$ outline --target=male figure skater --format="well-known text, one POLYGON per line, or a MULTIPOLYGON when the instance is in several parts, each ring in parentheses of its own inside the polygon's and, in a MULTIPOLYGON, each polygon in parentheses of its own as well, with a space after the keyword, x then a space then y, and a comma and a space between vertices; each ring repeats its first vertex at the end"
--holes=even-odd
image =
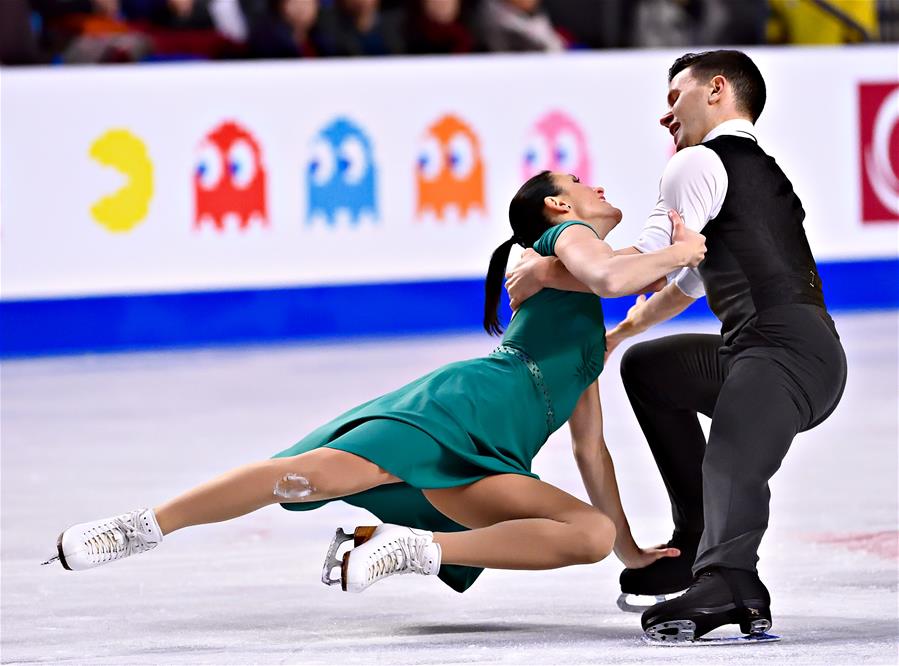
MULTIPOLYGON (((785 174, 757 143, 754 125, 766 102, 766 89, 761 73, 749 57, 739 51, 721 50, 681 56, 669 69, 668 111, 659 121, 672 135, 678 151, 667 165, 661 180, 659 201, 635 246, 622 252, 646 252, 670 243, 669 208, 679 211, 688 227, 706 235, 707 256, 698 269, 685 269, 648 300, 641 296, 624 321, 606 335, 608 348, 682 312, 703 294, 722 325, 720 335, 679 334, 633 345, 621 360, 623 383, 669 493, 675 532, 668 545, 680 549, 681 557, 663 559, 642 570, 625 570, 621 577, 622 592, 660 595, 688 588, 682 596, 648 607, 641 619, 648 638, 660 641, 690 641, 724 624, 739 624, 744 633, 761 637, 772 624, 769 593, 756 572, 757 552, 769 520, 769 479, 776 473, 795 435, 822 422, 838 404, 846 379, 846 360, 833 323, 826 310, 821 283, 802 225, 806 213, 785 174), (713 418, 707 445, 698 421, 698 411, 713 418)), ((581 289, 555 260, 526 256, 509 275, 508 287, 513 307, 540 288, 581 289)))

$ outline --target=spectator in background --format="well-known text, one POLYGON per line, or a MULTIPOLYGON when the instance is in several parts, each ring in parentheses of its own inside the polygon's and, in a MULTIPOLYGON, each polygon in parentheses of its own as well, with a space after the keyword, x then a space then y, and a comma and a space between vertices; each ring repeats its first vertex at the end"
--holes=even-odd
POLYGON ((333 6, 322 6, 320 14, 318 29, 319 47, 322 56, 331 56, 392 55, 404 53, 405 49, 401 11, 382 10, 380 0, 336 0, 333 6))
POLYGON ((31 0, 31 5, 42 25, 40 44, 56 61, 64 63, 97 63, 134 62, 144 59, 152 52, 153 46, 152 40, 137 32, 123 20, 121 0, 31 0))
POLYGON ((6 0, 0 4, 0 63, 6 65, 31 64, 41 61, 41 56, 31 22, 31 9, 27 0, 6 0))
POLYGON ((628 46, 632 28, 634 2, 630 0, 603 0, 599 2, 586 2, 582 0, 544 0, 543 5, 553 25, 574 48, 598 49, 623 47, 628 46))
POLYGON ((407 49, 410 54, 439 54, 468 53, 475 49, 475 39, 462 19, 462 0, 420 0, 410 8, 407 20, 407 49))
POLYGON ((884 42, 894 42, 899 41, 899 0, 878 0, 877 5, 879 39, 884 42))
POLYGON ((566 45, 561 36, 557 33, 546 14, 542 11, 539 0, 483 0, 479 20, 479 27, 484 44, 490 51, 563 51, 566 45))
POLYGON ((62 62, 128 62, 153 59, 230 57, 240 55, 247 31, 246 10, 262 0, 32 0, 32 5, 42 18, 44 25, 43 35, 48 49, 55 53, 62 62))
POLYGON ((313 34, 319 12, 319 0, 269 0, 268 4, 270 12, 255 23, 250 30, 249 49, 252 57, 263 58, 281 58, 314 57, 318 55, 318 51, 313 34))
POLYGON ((117 0, 121 5, 122 14, 130 21, 145 22, 151 24, 155 27, 183 30, 213 30, 224 39, 236 44, 245 42, 248 35, 248 26, 250 19, 266 10, 266 0, 117 0))
POLYGON ((631 42, 632 46, 653 48, 664 47, 685 46, 693 42, 693 27, 695 16, 690 12, 696 3, 689 0, 638 0, 634 9, 634 21, 631 42))
POLYGON ((768 28, 769 43, 816 44, 838 44, 869 41, 876 40, 878 35, 878 12, 875 0, 830 0, 826 3, 806 2, 797 2, 793 0, 770 0, 772 18, 768 28))
POLYGON ((247 13, 262 0, 119 0, 124 15, 134 26, 153 38, 154 52, 151 59, 195 59, 240 57, 246 54, 244 46, 248 33, 248 22, 247 13))
POLYGON ((741 45, 764 44, 766 39, 766 26, 769 12, 768 0, 743 0, 736 2, 729 0, 701 0, 698 4, 698 22, 696 34, 697 44, 712 45, 718 44, 741 45))
POLYGON ((634 26, 632 45, 640 47, 652 47, 695 46, 719 44, 742 45, 764 43, 768 8, 768 0, 641 0, 635 5, 634 26))

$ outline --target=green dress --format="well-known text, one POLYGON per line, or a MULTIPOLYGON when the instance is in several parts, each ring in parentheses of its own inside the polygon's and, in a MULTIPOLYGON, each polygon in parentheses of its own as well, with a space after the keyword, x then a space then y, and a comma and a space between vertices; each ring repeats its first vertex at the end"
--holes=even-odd
MULTIPOLYGON (((592 294, 545 289, 526 301, 511 321, 498 348, 485 357, 448 364, 403 387, 354 408, 326 424, 275 457, 294 456, 322 446, 348 451, 375 463, 404 482, 379 487, 341 499, 368 510, 384 521, 434 531, 457 531, 465 529, 433 508, 420 490, 466 485, 493 474, 512 473, 538 478, 531 471, 531 461, 550 435, 568 420, 582 392, 597 379, 604 363, 605 333, 600 299, 592 294)), ((460 592, 470 586, 482 569, 450 565, 441 568, 440 579, 460 592)), ((533 246, 543 256, 553 256, 556 239, 567 226, 586 223, 571 221, 549 228, 533 246)), ((285 509, 300 511, 314 509, 328 502, 283 503, 285 509)))

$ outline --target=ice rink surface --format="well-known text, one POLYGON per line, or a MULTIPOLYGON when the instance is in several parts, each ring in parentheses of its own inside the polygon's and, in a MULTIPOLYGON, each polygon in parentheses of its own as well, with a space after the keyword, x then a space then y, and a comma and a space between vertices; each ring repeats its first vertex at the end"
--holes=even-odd
MULTIPOLYGON (((598 564, 547 572, 487 571, 467 593, 459 595, 435 580, 411 576, 387 580, 358 596, 321 585, 321 562, 335 527, 370 523, 366 512, 340 503, 302 515, 271 507, 233 522, 174 533, 152 553, 81 574, 37 565, 54 551, 57 534, 67 525, 154 504, 231 467, 271 455, 346 408, 394 388, 446 362, 481 355, 496 343, 484 334, 321 345, 262 347, 17 360, 2 364, 2 663, 134 664, 353 663, 408 664, 501 663, 505 664, 660 663, 895 664, 899 659, 897 605, 897 313, 836 316, 849 358, 849 380, 841 406, 826 423, 798 438, 772 485, 772 525, 762 545, 760 572, 773 595, 774 630, 784 641, 759 646, 670 648, 642 646, 638 616, 621 613, 615 605, 620 564, 612 557, 598 564)), ((621 387, 615 354, 601 380, 607 442, 614 458, 626 510, 638 541, 648 546, 668 539, 672 525, 664 488, 621 387)), ((585 499, 564 428, 551 438, 533 465, 542 478, 585 499)), ((657 328, 652 335, 690 330, 714 331, 713 321, 657 328)))

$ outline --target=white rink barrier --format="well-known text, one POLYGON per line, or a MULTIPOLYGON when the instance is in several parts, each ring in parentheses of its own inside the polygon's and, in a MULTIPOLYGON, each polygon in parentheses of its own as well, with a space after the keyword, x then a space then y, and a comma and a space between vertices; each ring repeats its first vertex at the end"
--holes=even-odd
MULTIPOLYGON (((198 294, 209 300, 222 291, 269 302, 257 316, 279 317, 278 293, 292 303, 302 292, 319 308, 345 308, 364 292, 366 301, 348 329, 324 326, 314 336, 392 332, 388 324, 368 326, 364 311, 395 307, 402 290, 443 289, 444 309, 468 312, 420 329, 468 328, 480 318, 477 296, 491 250, 510 234, 506 214, 509 199, 526 177, 543 168, 573 172, 589 183, 601 184, 626 217, 609 241, 620 246, 633 240, 656 199, 659 176, 672 152, 670 136, 657 122, 665 109, 667 69, 681 51, 618 52, 260 63, 6 69, 0 71, 2 136, 0 310, 14 329, 60 328, 60 316, 111 317, 103 326, 122 329, 122 316, 82 309, 99 296, 113 309, 131 308, 127 326, 143 335, 141 298, 198 294)), ((807 211, 806 230, 822 271, 829 303, 841 307, 897 307, 895 284, 860 297, 851 287, 899 275, 899 47, 879 45, 853 48, 764 48, 748 50, 767 80, 768 104, 758 124, 759 142, 786 170, 807 211), (841 264, 834 289, 827 279, 828 264, 841 264)), ((183 342, 256 338, 252 331, 232 336, 226 329, 206 339, 194 321, 169 322, 164 338, 183 342)), ((2 352, 56 349, 53 339, 31 343, 4 325, 2 352)), ((106 347, 103 341, 63 344, 57 348, 106 347)), ((279 338, 304 334, 286 329, 279 338)))

